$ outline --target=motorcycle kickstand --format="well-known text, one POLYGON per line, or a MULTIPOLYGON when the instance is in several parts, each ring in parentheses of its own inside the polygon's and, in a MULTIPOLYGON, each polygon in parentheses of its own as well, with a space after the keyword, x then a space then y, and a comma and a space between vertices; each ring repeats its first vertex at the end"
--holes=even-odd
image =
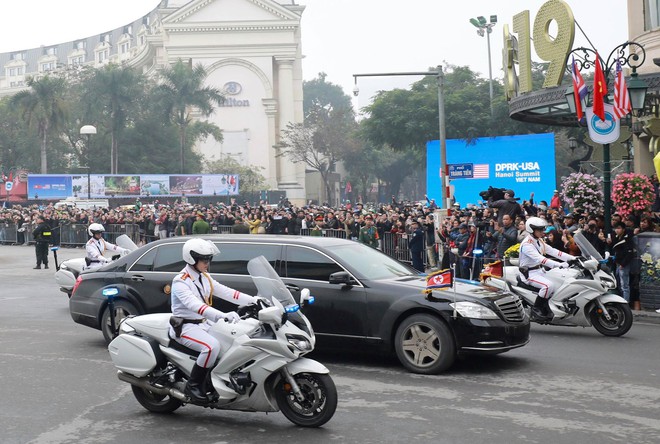
POLYGON ((305 398, 300 389, 294 378, 291 374, 286 367, 282 367, 282 372, 284 376, 286 381, 291 385, 293 392, 297 400, 303 402, 305 398))
POLYGON ((596 299, 596 303, 598 307, 603 313, 603 314, 607 321, 611 321, 611 317, 609 314, 609 313, 604 305, 600 300, 596 299))

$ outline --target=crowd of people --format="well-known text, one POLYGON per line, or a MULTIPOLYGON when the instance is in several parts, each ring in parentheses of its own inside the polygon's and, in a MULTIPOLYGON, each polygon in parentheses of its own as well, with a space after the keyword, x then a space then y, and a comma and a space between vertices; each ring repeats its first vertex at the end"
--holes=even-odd
MULTIPOLYGON (((369 206, 347 202, 336 209, 326 205, 292 205, 286 198, 277 205, 239 203, 233 198, 228 203, 190 204, 184 202, 143 204, 138 200, 133 204, 119 207, 84 210, 74 207, 56 208, 52 205, 17 206, 0 210, 0 224, 9 223, 19 227, 19 235, 44 223, 55 233, 58 227, 69 224, 133 224, 139 227, 140 243, 147 243, 159 238, 215 232, 214 227, 230 227, 232 233, 311 235, 320 235, 328 230, 343 231, 342 236, 381 249, 388 232, 395 245, 402 236, 406 239, 413 266, 421 271, 430 268, 445 268, 454 263, 457 277, 476 279, 485 262, 504 258, 506 251, 524 240, 528 234, 524 225, 531 216, 546 220, 545 243, 570 255, 580 255, 579 249, 573 240, 572 234, 579 229, 603 256, 607 250, 615 254, 619 278, 624 282, 621 286, 626 299, 638 300, 639 267, 635 260, 634 237, 640 233, 660 231, 657 212, 637 213, 624 216, 614 213, 611 222, 613 233, 605 233, 605 220, 601 214, 568 212, 563 206, 557 190, 549 201, 535 202, 533 193, 527 200, 518 199, 513 190, 506 190, 504 197, 464 208, 455 203, 448 216, 438 217, 433 214, 438 207, 433 199, 426 198, 426 203, 400 202, 393 197, 391 203, 369 206), (475 256, 474 250, 483 252, 475 256)), ((4 240, 0 231, 0 243, 4 240)))

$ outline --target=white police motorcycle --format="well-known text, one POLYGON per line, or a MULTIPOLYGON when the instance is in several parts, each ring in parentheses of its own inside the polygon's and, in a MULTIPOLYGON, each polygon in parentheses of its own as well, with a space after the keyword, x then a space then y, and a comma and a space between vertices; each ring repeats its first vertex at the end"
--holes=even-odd
MULTIPOLYGON (((75 258, 64 261, 60 264, 57 263, 57 251, 60 247, 54 247, 50 249, 54 251, 57 271, 54 273, 55 280, 61 291, 67 293, 68 297, 70 298, 78 276, 85 270, 86 264, 86 260, 84 257, 80 258, 75 258)), ((117 245, 123 248, 129 252, 133 251, 139 247, 135 244, 127 235, 123 234, 118 236, 116 241, 117 245)), ((113 260, 119 258, 121 254, 112 255, 113 260)))
MULTIPOLYGON (((239 307, 240 322, 235 323, 217 322, 209 331, 221 344, 220 359, 210 373, 210 381, 217 394, 206 401, 195 405, 218 409, 257 412, 274 412, 280 410, 294 424, 305 427, 319 427, 332 418, 337 406, 337 391, 328 369, 321 364, 304 356, 314 349, 315 337, 312 327, 299 308, 314 301, 307 289, 302 291, 300 305, 296 304, 295 300, 275 271, 262 255, 249 261, 248 270, 258 290, 257 304, 239 307)), ((147 410, 157 413, 168 413, 193 402, 183 392, 198 353, 183 346, 169 337, 170 312, 125 318, 120 325, 119 334, 108 346, 112 361, 117 368, 119 379, 131 384, 135 398, 147 410)), ((104 295, 111 297, 119 291, 111 287, 104 290, 104 295)))
MULTIPOLYGON (((582 258, 577 260, 569 269, 554 268, 547 271, 544 277, 552 281, 556 290, 547 303, 553 315, 552 319, 539 319, 531 313, 530 320, 542 324, 585 327, 592 326, 604 336, 621 336, 628 332, 633 322, 633 315, 628 303, 625 299, 611 291, 616 288, 616 279, 605 263, 606 261, 588 241, 580 231, 574 234, 574 239, 582 254, 582 258)), ((520 296, 527 307, 533 307, 538 294, 538 289, 523 282, 520 277, 518 267, 508 266, 504 268, 504 278, 487 277, 486 283, 512 292, 520 296)))

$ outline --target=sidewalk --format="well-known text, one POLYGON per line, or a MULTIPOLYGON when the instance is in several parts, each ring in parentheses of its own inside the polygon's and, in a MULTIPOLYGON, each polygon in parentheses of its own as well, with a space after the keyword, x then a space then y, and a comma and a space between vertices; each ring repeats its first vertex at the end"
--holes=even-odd
POLYGON ((653 311, 641 311, 633 310, 634 321, 637 322, 651 323, 656 324, 660 324, 660 313, 653 311))

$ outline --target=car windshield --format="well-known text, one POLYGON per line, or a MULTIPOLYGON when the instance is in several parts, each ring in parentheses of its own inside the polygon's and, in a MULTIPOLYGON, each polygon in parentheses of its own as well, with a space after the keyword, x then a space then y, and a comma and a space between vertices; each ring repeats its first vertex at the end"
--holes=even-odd
POLYGON ((356 242, 327 247, 327 250, 334 254, 340 263, 350 268, 357 278, 361 279, 374 280, 393 278, 420 274, 416 270, 370 247, 356 242))

